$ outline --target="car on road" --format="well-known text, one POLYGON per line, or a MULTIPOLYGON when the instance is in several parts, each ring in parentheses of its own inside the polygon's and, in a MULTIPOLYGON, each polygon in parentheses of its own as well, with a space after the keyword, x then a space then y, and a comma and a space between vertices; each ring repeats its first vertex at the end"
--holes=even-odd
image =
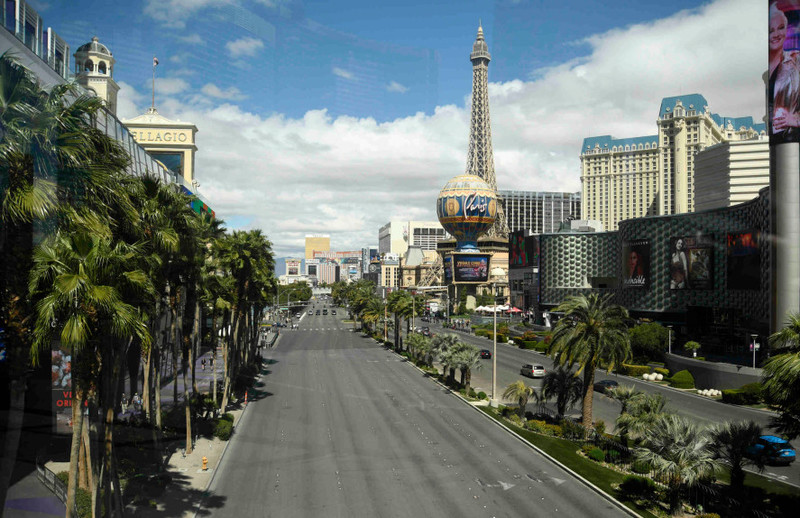
POLYGON ((332 310, 331 313, 332 315, 336 315, 336 313, 337 315, 336 310, 332 310))
POLYGON ((286 327, 286 324, 285 324, 281 322, 275 322, 274 327, 278 327, 278 328, 282 327, 286 327))
POLYGON ((534 378, 540 378, 545 376, 546 370, 544 366, 542 365, 524 364, 521 369, 520 372, 522 375, 527 376, 534 378))
POLYGON ((765 464, 788 465, 795 461, 796 453, 791 444, 785 439, 772 435, 761 435, 757 441, 745 450, 745 454, 749 457, 755 459, 761 459, 765 464))
POLYGON ((614 389, 618 387, 618 382, 613 380, 601 380, 593 384, 593 388, 595 392, 604 393, 610 389, 614 389))
POLYGON ((313 313, 313 310, 309 310, 308 313, 310 315, 314 314, 313 313))
POLYGON ((321 314, 321 311, 320 310, 316 310, 316 313, 314 314, 319 315, 321 314))
POLYGON ((485 359, 490 359, 492 358, 492 354, 490 350, 486 349, 482 349, 480 352, 480 358, 485 359))
POLYGON ((327 315, 328 314, 328 310, 327 309, 323 309, 323 315, 327 315))

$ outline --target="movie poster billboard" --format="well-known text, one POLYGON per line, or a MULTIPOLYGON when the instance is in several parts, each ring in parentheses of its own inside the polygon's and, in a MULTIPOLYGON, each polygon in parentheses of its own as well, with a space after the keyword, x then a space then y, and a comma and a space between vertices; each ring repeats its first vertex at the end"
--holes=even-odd
POLYGON ((453 278, 452 271, 452 256, 448 256, 444 257, 443 264, 445 283, 448 284, 452 283, 453 278))
POLYGON ((671 237, 669 251, 670 289, 674 290, 695 289, 713 289, 713 236, 709 235, 671 237))
POLYGON ((641 239, 623 242, 622 267, 623 276, 622 281, 622 285, 624 289, 649 289, 650 283, 650 243, 648 239, 641 239))
POLYGON ((800 2, 793 0, 768 0, 769 12, 768 47, 769 76, 767 97, 768 101, 768 129, 771 143, 800 142, 800 91, 797 86, 800 82, 800 51, 800 2))
POLYGON ((490 255, 486 254, 454 254, 452 257, 453 265, 452 263, 454 281, 458 283, 483 283, 488 282, 489 263, 490 255))
POLYGON ((72 358, 70 350, 64 347, 54 345, 51 351, 51 398, 53 413, 55 417, 55 433, 60 434, 71 434, 72 430, 72 358))
POLYGON ((760 290, 760 273, 761 267, 759 241, 759 232, 753 230, 731 233, 727 233, 727 289, 760 290))
POLYGON ((527 231, 524 230, 511 233, 509 237, 509 269, 518 269, 530 267, 537 267, 539 262, 539 245, 538 236, 526 235, 527 231))

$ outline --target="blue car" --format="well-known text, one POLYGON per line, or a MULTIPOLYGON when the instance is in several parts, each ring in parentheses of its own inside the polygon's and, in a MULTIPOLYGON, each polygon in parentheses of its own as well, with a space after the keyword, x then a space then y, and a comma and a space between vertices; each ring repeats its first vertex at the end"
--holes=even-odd
POLYGON ((755 443, 747 448, 746 453, 750 458, 760 458, 765 464, 777 464, 788 465, 795 461, 796 453, 791 444, 786 439, 771 435, 762 435, 755 443))

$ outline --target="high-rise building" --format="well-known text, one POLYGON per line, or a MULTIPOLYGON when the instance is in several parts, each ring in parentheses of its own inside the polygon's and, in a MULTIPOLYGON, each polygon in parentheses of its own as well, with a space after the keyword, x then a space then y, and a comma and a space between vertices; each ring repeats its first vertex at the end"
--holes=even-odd
POLYGON ((330 251, 330 236, 322 234, 305 235, 305 259, 314 259, 314 251, 325 252, 330 251))
POLYGON ((446 238, 447 234, 438 221, 391 221, 380 228, 378 236, 379 245, 378 250, 379 255, 388 253, 401 255, 406 253, 409 246, 417 246, 425 250, 436 251, 436 244, 446 238))
POLYGON ((319 264, 318 271, 318 278, 319 282, 330 284, 340 281, 340 265, 334 261, 324 261, 319 264))
POLYGON ((64 82, 70 78, 70 49, 68 44, 49 27, 45 28, 44 22, 34 8, 24 0, 5 0, 0 11, 0 20, 5 31, 0 32, 0 54, 10 50, 45 86, 64 82))
POLYGON ((695 158, 696 177, 695 182, 695 210, 699 211, 727 207, 757 198, 759 190, 769 185, 769 143, 766 136, 755 140, 737 141, 726 141, 707 148, 699 152, 695 158))
POLYGON ((572 219, 579 219, 581 215, 581 197, 580 193, 502 190, 498 192, 501 204, 504 210, 509 231, 529 230, 535 234, 557 232, 562 222, 572 219))
MULTIPOLYGON (((488 82, 488 66, 491 59, 487 44, 484 38, 482 26, 479 26, 477 35, 470 57, 473 67, 470 131, 466 173, 480 177, 497 192, 497 182, 494 168, 489 105, 488 82)), ((497 216, 493 227, 487 232, 487 236, 507 238, 508 231, 502 206, 498 205, 497 210, 497 216)))
POLYGON ((711 113, 705 98, 697 93, 683 96, 669 97, 662 100, 657 123, 658 134, 654 135, 620 139, 608 135, 585 138, 581 149, 582 219, 598 220, 609 230, 615 230, 621 220, 651 215, 665 215, 695 211, 695 155, 706 148, 721 142, 753 139, 766 132, 763 123, 755 124, 752 117, 730 118, 711 113))

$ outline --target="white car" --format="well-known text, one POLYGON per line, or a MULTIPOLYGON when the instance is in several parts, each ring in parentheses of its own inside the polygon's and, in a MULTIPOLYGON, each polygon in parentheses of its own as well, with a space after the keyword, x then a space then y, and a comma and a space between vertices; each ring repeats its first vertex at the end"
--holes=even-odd
POLYGON ((528 376, 534 378, 539 378, 544 377, 546 373, 546 369, 541 365, 524 364, 519 372, 523 375, 528 376))

